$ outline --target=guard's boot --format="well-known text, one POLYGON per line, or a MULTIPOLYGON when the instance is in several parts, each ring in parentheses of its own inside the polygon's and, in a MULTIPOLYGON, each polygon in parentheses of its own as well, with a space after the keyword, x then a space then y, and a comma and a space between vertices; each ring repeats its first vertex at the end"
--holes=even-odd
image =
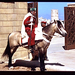
POLYGON ((31 46, 28 46, 28 49, 31 50, 32 49, 31 46))
POLYGON ((31 46, 32 50, 31 48, 31 53, 33 53, 35 49, 35 45, 33 45, 31 46))

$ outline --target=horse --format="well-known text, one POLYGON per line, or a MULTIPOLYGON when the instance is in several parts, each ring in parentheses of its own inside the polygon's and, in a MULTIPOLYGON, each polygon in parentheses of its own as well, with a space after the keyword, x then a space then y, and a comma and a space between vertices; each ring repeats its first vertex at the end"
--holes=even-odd
MULTIPOLYGON (((44 62, 47 51, 47 49, 49 46, 52 38, 55 32, 56 32, 63 36, 64 38, 67 34, 67 33, 64 27, 62 22, 59 20, 53 20, 55 21, 51 23, 46 26, 42 29, 42 32, 46 34, 43 34, 43 37, 47 39, 47 41, 43 40, 38 42, 36 42, 35 47, 35 51, 36 49, 39 53, 40 63, 40 69, 41 71, 45 71, 45 66, 44 62), (48 41, 50 42, 47 42, 48 41)), ((3 56, 8 56, 9 57, 9 61, 8 66, 10 67, 12 63, 12 57, 13 55, 16 51, 18 47, 23 46, 23 44, 21 44, 21 31, 15 31, 17 32, 13 32, 8 35, 8 39, 7 46, 2 56, 5 57, 3 56)), ((28 48, 27 45, 25 48, 29 49, 28 48)), ((24 45, 25 47, 25 44, 24 45)))

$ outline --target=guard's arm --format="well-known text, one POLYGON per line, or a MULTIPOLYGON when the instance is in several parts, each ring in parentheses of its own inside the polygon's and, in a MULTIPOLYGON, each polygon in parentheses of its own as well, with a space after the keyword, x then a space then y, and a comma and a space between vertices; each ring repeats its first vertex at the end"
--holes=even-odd
POLYGON ((27 17, 24 21, 24 25, 27 25, 31 23, 30 20, 31 16, 27 17))

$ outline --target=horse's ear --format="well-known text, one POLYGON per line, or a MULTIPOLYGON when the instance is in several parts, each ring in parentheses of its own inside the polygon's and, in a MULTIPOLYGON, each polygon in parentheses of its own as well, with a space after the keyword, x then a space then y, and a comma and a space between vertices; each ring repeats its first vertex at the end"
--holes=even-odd
POLYGON ((56 20, 54 18, 54 23, 56 23, 56 20))

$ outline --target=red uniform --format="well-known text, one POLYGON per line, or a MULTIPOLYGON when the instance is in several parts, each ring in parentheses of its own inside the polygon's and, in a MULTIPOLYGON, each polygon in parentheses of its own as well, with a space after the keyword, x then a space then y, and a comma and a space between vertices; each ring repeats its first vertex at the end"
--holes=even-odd
POLYGON ((30 21, 31 17, 32 16, 29 16, 24 20, 25 30, 29 37, 28 40, 28 44, 29 46, 34 45, 35 45, 35 29, 37 26, 36 22, 36 18, 34 17, 33 16, 33 21, 34 25, 32 25, 32 32, 31 29, 31 25, 27 25, 31 23, 30 21))

